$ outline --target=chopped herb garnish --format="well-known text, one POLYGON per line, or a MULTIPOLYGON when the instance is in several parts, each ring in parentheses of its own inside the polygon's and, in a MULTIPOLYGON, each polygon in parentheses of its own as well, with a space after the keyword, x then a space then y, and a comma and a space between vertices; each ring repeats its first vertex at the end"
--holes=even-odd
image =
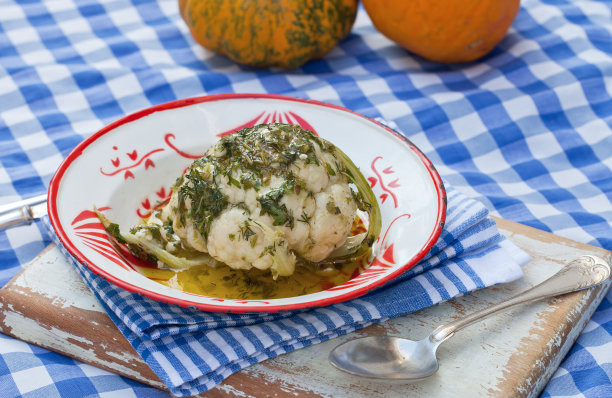
POLYGON ((248 220, 246 220, 239 226, 240 236, 246 241, 248 241, 251 236, 255 235, 255 233, 251 228, 250 224, 248 220))
POLYGON ((274 255, 276 251, 276 244, 271 244, 273 245, 266 246, 264 249, 261 253, 259 257, 262 257, 266 255, 267 254, 274 255))
POLYGON ((336 204, 332 201, 328 201, 326 205, 326 208, 329 213, 336 215, 341 213, 341 211, 339 207, 335 205, 336 204))
POLYGON ((214 183, 206 179, 196 170, 193 167, 185 177, 189 180, 181 186, 178 191, 178 209, 181 223, 185 226, 185 216, 189 217, 203 237, 207 238, 211 223, 216 216, 228 206, 228 198, 218 189, 214 183), (191 206, 187 211, 187 198, 190 202, 191 206))
POLYGON ((233 204, 232 207, 234 207, 242 209, 244 215, 248 215, 251 213, 250 211, 244 202, 238 202, 240 203, 233 204))
POLYGON ((120 243, 125 244, 126 242, 121 235, 119 225, 115 223, 111 223, 106 227, 106 231, 112 236, 120 243))
POLYGON ((264 214, 268 214, 274 218, 273 225, 276 226, 284 225, 292 229, 294 226, 294 218, 290 210, 285 205, 280 203, 280 199, 286 194, 294 191, 296 185, 293 178, 287 180, 279 187, 270 191, 264 195, 257 198, 262 208, 261 213, 264 214))
POLYGON ((312 217, 304 212, 303 212, 299 219, 297 220, 304 223, 309 224, 312 217))
POLYGON ((315 147, 316 144, 321 151, 332 153, 333 147, 310 131, 303 129, 299 126, 280 123, 272 123, 246 128, 222 138, 216 146, 220 149, 196 161, 198 165, 212 164, 216 174, 227 175, 232 185, 242 184, 246 188, 254 187, 258 189, 270 176, 287 177, 289 173, 289 168, 299 159, 303 159, 307 163, 320 164, 315 147), (231 176, 233 171, 237 171, 240 176, 240 182, 231 176))
POLYGON ((151 237, 159 242, 163 241, 162 235, 160 230, 160 226, 156 224, 140 224, 131 228, 130 231, 131 234, 135 234, 139 231, 143 230, 149 233, 151 237))
POLYGON ((169 235, 173 235, 174 233, 173 224, 171 219, 169 219, 164 222, 164 228, 167 234, 169 235))
POLYGON ((241 184, 240 182, 229 175, 228 178, 230 183, 238 188, 242 188, 241 184))

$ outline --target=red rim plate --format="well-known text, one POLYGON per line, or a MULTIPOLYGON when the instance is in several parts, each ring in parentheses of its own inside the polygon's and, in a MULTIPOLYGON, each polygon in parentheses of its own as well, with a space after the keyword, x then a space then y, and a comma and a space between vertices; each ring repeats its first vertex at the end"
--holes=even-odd
POLYGON ((185 307, 195 307, 205 311, 242 313, 249 312, 272 312, 301 309, 330 305, 359 297, 391 280, 418 263, 436 242, 443 228, 446 214, 446 194, 443 183, 434 166, 421 150, 405 137, 387 126, 356 112, 343 107, 318 101, 271 94, 219 94, 178 100, 150 107, 126 116, 106 126, 83 141, 73 149, 61 164, 50 183, 47 205, 50 221, 61 242, 71 255, 94 272, 114 284, 131 292, 138 293, 155 300, 185 307), (435 226, 421 249, 407 262, 376 282, 342 294, 317 300, 290 304, 241 307, 201 303, 184 299, 179 299, 147 290, 121 279, 99 267, 78 249, 68 236, 60 220, 58 212, 57 199, 62 179, 73 162, 83 154, 84 150, 101 137, 119 127, 157 112, 208 102, 230 100, 235 99, 269 99, 302 103, 329 108, 358 116, 375 124, 402 141, 416 154, 428 172, 436 191, 438 211, 435 226))

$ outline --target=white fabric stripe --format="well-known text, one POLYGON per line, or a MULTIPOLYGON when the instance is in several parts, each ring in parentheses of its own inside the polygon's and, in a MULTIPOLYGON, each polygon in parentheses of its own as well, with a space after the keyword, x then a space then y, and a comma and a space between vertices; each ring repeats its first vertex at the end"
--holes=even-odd
MULTIPOLYGON (((454 275, 462 282, 468 291, 476 289, 476 285, 472 278, 463 271, 456 263, 452 262, 451 262, 449 266, 449 270, 451 270, 454 275)), ((459 291, 456 292, 459 293, 459 291)))
POLYGON ((419 282, 423 287, 426 291, 428 295, 433 302, 438 302, 442 301, 442 298, 440 294, 423 275, 419 275, 415 277, 415 280, 419 282))
MULTIPOLYGON (((207 363, 211 369, 215 369, 221 365, 219 361, 201 344, 197 341, 192 339, 188 339, 188 344, 191 349, 201 358, 206 358, 207 363)), ((202 374, 198 367, 185 353, 180 350, 180 346, 172 349, 171 352, 175 355, 190 374, 194 378, 198 377, 202 374)))
POLYGON ((433 268, 432 273, 444 286, 447 291, 451 297, 453 297, 460 293, 458 289, 454 284, 454 283, 449 280, 446 275, 445 275, 438 269, 434 269, 433 268))
POLYGON ((206 337, 214 344, 225 354, 229 361, 232 361, 238 358, 238 355, 234 348, 227 342, 223 338, 216 330, 213 330, 208 333, 206 337))
MULTIPOLYGON (((170 369, 174 367, 167 357, 158 351, 152 350, 151 355, 161 368, 166 369, 170 369)), ((166 372, 166 376, 168 377, 171 384, 174 385, 179 385, 184 382, 179 376, 178 372, 166 372)))

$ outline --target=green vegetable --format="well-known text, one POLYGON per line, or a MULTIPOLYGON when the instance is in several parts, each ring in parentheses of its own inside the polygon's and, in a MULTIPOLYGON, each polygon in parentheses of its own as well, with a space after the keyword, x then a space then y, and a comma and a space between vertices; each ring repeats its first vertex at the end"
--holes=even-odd
POLYGON ((124 234, 120 232, 118 225, 113 223, 103 214, 94 207, 94 211, 105 228, 105 229, 114 239, 116 243, 126 244, 131 252, 138 257, 146 261, 157 263, 157 259, 172 268, 179 269, 186 269, 195 266, 203 265, 216 266, 220 264, 219 262, 206 253, 202 253, 198 256, 190 259, 173 255, 166 250, 148 240, 139 238, 139 237, 130 233, 124 234))

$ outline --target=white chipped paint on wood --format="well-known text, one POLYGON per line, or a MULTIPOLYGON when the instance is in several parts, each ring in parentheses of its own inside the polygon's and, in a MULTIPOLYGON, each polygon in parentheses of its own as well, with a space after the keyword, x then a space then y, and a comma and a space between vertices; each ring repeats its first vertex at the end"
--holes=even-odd
MULTIPOLYGON (((555 333, 550 323, 557 310, 567 307, 563 300, 543 301, 527 305, 487 319, 459 332, 440 347, 438 354, 441 364, 439 372, 428 380, 410 385, 394 385, 366 382, 339 372, 329 365, 327 357, 331 349, 342 342, 366 333, 389 334, 418 339, 425 336, 438 325, 498 302, 547 278, 573 258, 582 254, 593 254, 593 248, 582 245, 581 250, 563 241, 549 241, 537 238, 510 224, 511 230, 504 232, 518 245, 530 254, 534 260, 524 267, 525 277, 515 282, 482 290, 401 318, 388 321, 366 332, 360 331, 300 350, 250 367, 241 372, 247 382, 234 376, 214 391, 220 395, 243 397, 258 396, 257 392, 249 389, 247 378, 260 380, 270 394, 301 396, 307 395, 329 397, 345 396, 358 397, 393 397, 398 396, 430 397, 434 396, 481 397, 507 394, 509 385, 520 395, 535 396, 544 386, 606 292, 602 289, 595 300, 588 294, 583 294, 567 313, 568 319, 576 318, 574 327, 565 338, 560 332, 563 320, 554 325, 555 333), (542 350, 542 358, 531 358, 527 353, 542 350), (534 347, 538 335, 545 335, 547 340, 534 347)), ((25 292, 29 289, 48 298, 58 307, 73 307, 103 313, 103 309, 70 265, 56 248, 42 255, 15 281, 25 292)), ((75 347, 66 342, 67 337, 61 331, 38 328, 26 318, 16 316, 8 320, 15 334, 43 345, 56 344, 59 351, 68 352, 75 347)), ((120 369, 109 360, 95 357, 95 353, 84 352, 72 354, 142 381, 142 376, 127 368, 120 369)))
MULTIPOLYGON (((571 348, 573 342, 578 336, 608 289, 599 291, 599 300, 593 301, 592 292, 587 292, 570 312, 570 319, 579 314, 579 318, 570 331, 565 336, 562 331, 558 331, 550 337, 549 341, 545 344, 542 357, 548 359, 548 362, 542 359, 535 360, 532 368, 540 370, 531 377, 525 378, 522 383, 517 386, 517 391, 527 397, 536 397, 545 386, 547 382, 554 373, 562 360, 571 348)), ((530 346, 529 342, 525 342, 518 350, 528 350, 530 346)), ((553 301, 548 312, 552 312, 556 306, 553 301)), ((545 329, 545 327, 538 327, 538 323, 535 324, 538 329, 545 329)))
MULTIPOLYGON (((4 324, 11 328, 13 334, 18 336, 22 339, 37 345, 44 346, 62 352, 74 352, 78 358, 87 363, 99 363, 101 362, 93 348, 96 342, 92 340, 88 340, 80 336, 68 333, 63 330, 53 327, 43 328, 34 320, 28 318, 22 314, 13 312, 14 313, 6 313, 4 320, 4 324), (84 349, 69 342, 77 340, 92 348, 90 349, 84 349)), ((133 378, 137 378, 139 373, 128 367, 115 362, 107 361, 103 361, 105 365, 115 371, 115 373, 121 373, 133 378)), ((106 352, 125 363, 142 361, 141 357, 133 356, 128 353, 122 354, 111 352, 106 352)))
POLYGON ((91 293, 89 289, 83 282, 80 276, 66 259, 57 247, 54 246, 52 250, 46 250, 29 265, 31 267, 30 272, 18 274, 13 283, 17 286, 23 287, 26 292, 34 292, 52 300, 54 306, 61 308, 75 307, 86 310, 94 310, 100 312, 104 312, 102 305, 91 293), (69 289, 65 288, 70 285, 69 289))
POLYGON ((231 385, 223 384, 218 386, 217 385, 216 389, 225 393, 226 395, 234 397, 245 398, 256 398, 256 397, 244 391, 239 390, 231 385))
POLYGON ((537 397, 546 385, 548 381, 553 375, 563 359, 572 347, 573 343, 578 337, 605 296, 610 286, 610 282, 607 282, 607 288, 598 290, 597 297, 591 303, 587 304, 585 296, 579 306, 575 307, 572 315, 576 316, 578 320, 565 338, 563 340, 560 335, 556 335, 553 340, 560 348, 554 358, 545 369, 542 376, 535 380, 531 386, 529 397, 537 397))
MULTIPOLYGON (((88 345, 93 346, 94 342, 83 337, 71 334, 57 328, 52 327, 46 328, 41 328, 36 321, 16 312, 7 313, 3 323, 14 331, 19 331, 19 336, 24 340, 37 344, 48 343, 54 346, 65 346, 67 340, 72 339, 88 345)), ((93 352, 84 352, 84 360, 93 359, 93 352)))

